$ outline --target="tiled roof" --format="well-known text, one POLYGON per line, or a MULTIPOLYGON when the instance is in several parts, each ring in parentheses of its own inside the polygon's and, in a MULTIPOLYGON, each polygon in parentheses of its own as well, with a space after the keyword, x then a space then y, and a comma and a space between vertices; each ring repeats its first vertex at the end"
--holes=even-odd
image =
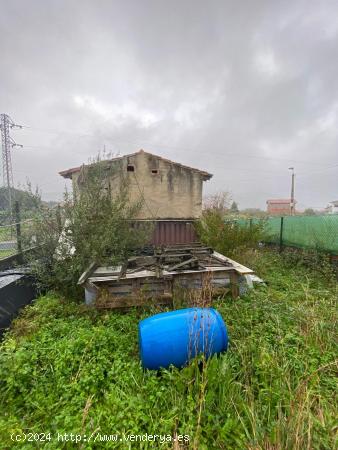
MULTIPOLYGON (((125 155, 108 160, 109 162, 112 161, 121 160, 121 159, 134 156, 140 153, 144 153, 145 154, 150 155, 161 160, 170 164, 173 164, 182 168, 197 172, 201 174, 204 178, 205 180, 209 180, 212 176, 213 175, 205 171, 188 166, 162 157, 145 151, 142 149, 137 152, 131 154, 125 155)), ((72 174, 80 171, 83 166, 78 167, 71 168, 60 172, 58 173, 65 178, 72 178, 72 174)))
POLYGON ((268 202, 266 203, 278 204, 276 203, 281 204, 289 204, 291 203, 291 199, 270 199, 266 201, 268 202))

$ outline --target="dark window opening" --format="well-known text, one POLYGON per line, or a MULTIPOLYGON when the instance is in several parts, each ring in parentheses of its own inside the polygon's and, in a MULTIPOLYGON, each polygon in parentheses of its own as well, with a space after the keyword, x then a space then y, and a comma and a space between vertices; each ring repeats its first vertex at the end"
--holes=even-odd
POLYGON ((135 170, 133 165, 127 165, 127 172, 134 172, 135 170))
POLYGON ((156 169, 152 169, 151 173, 152 171, 152 174, 158 174, 158 170, 156 169))

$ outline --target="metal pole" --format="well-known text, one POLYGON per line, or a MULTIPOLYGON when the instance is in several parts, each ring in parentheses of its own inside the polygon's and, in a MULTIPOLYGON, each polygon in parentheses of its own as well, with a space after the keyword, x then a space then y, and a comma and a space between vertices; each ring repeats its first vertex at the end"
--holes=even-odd
POLYGON ((22 249, 21 230, 20 215, 20 211, 19 202, 17 201, 15 201, 15 214, 16 226, 17 244, 17 251, 20 255, 22 253, 22 249))
POLYGON ((6 114, 0 114, 0 128, 2 136, 2 156, 3 178, 3 185, 7 187, 8 199, 8 205, 9 215, 11 219, 13 215, 12 204, 12 197, 14 193, 14 188, 12 167, 11 156, 11 147, 17 146, 22 147, 20 144, 16 144, 14 140, 10 137, 9 130, 14 127, 23 128, 19 125, 16 125, 10 117, 6 114))
POLYGON ((280 226, 280 235, 279 250, 280 254, 283 250, 283 233, 284 221, 284 217, 281 217, 280 226))
POLYGON ((3 177, 3 185, 7 187, 8 205, 9 215, 11 219, 12 216, 12 195, 11 170, 10 149, 9 126, 10 125, 9 118, 6 114, 1 114, 1 120, 2 142, 2 155, 3 177))
POLYGON ((292 170, 291 188, 291 197, 290 210, 290 214, 291 216, 295 215, 295 207, 294 200, 295 202, 294 195, 295 179, 294 168, 292 167, 290 167, 289 170, 292 170))

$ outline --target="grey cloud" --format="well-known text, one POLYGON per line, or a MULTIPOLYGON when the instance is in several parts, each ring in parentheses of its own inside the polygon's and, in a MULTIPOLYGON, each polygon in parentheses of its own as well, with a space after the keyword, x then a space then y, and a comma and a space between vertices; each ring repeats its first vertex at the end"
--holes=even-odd
POLYGON ((296 192, 298 201, 305 206, 323 206, 338 196, 337 169, 328 169, 338 162, 338 124, 337 23, 338 5, 333 1, 209 1, 85 1, 0 0, 2 37, 0 44, 2 71, 0 89, 1 112, 9 113, 15 121, 33 128, 15 132, 15 139, 27 146, 21 151, 13 150, 14 180, 23 182, 26 177, 39 184, 46 197, 59 199, 65 182, 58 176, 57 171, 85 162, 99 150, 127 153, 143 148, 214 173, 214 178, 207 185, 207 193, 229 188, 242 207, 264 207, 266 198, 289 196, 289 166, 294 165, 298 174, 296 192))

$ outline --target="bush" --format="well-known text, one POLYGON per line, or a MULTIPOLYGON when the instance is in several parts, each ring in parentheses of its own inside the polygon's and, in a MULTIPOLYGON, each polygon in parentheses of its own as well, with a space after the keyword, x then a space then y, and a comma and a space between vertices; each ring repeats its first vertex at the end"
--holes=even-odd
POLYGON ((77 287, 77 282, 81 274, 90 264, 94 262, 100 265, 115 265, 119 264, 138 247, 143 245, 148 234, 147 227, 133 227, 132 218, 136 216, 143 201, 131 202, 128 195, 129 189, 126 180, 119 178, 119 190, 112 193, 110 182, 117 175, 119 167, 108 164, 98 158, 95 162, 82 170, 80 183, 72 197, 66 191, 61 209, 44 209, 26 236, 26 240, 34 238, 36 245, 36 250, 33 258, 29 261, 33 273, 36 277, 41 288, 54 290, 74 298, 83 291, 77 287))
POLYGON ((323 277, 328 281, 335 283, 337 274, 334 266, 331 261, 331 255, 324 252, 318 251, 314 249, 304 249, 288 247, 283 250, 282 255, 284 262, 288 265, 292 267, 303 267, 309 269, 313 272, 323 277))
POLYGON ((245 224, 240 224, 235 221, 225 221, 222 213, 214 209, 209 209, 204 211, 201 220, 197 223, 196 228, 199 236, 202 242, 223 254, 230 256, 238 253, 247 248, 256 247, 262 239, 264 235, 264 223, 263 221, 258 224, 252 223, 247 225, 245 224))

